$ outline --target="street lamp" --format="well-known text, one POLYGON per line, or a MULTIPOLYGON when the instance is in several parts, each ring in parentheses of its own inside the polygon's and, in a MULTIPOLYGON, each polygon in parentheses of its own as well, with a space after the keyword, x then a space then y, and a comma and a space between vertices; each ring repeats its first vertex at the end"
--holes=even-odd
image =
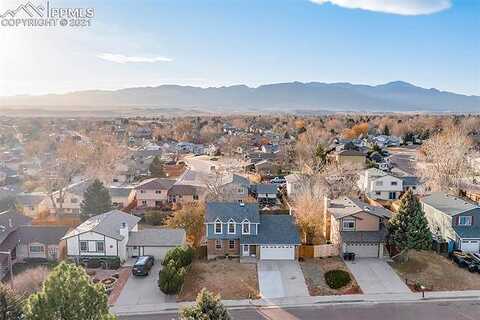
POLYGON ((14 290, 14 285, 13 272, 12 267, 11 252, 7 251, 0 251, 0 254, 6 254, 8 256, 8 260, 10 276, 10 281, 11 289, 14 290))

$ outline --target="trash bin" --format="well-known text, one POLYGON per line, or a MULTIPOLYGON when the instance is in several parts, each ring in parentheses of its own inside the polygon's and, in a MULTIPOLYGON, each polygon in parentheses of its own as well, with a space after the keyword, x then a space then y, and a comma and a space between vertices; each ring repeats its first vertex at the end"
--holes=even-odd
POLYGON ((346 251, 343 255, 343 259, 346 261, 350 260, 350 254, 347 252, 346 251))

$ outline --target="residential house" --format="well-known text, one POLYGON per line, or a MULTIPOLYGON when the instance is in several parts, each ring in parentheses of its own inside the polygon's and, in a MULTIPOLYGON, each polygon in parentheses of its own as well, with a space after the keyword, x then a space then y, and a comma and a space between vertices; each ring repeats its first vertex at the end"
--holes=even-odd
POLYGON ((221 181, 218 192, 222 194, 223 197, 229 201, 246 201, 249 196, 249 189, 251 185, 249 179, 240 175, 236 174, 232 174, 227 176, 221 181))
POLYGON ((182 204, 199 202, 204 200, 206 195, 206 188, 200 186, 183 184, 174 184, 168 191, 167 195, 169 203, 178 203, 182 204))
POLYGON ((62 190, 63 197, 60 197, 60 191, 53 192, 53 199, 55 206, 52 202, 52 199, 49 197, 44 200, 47 207, 50 213, 55 213, 56 208, 58 211, 62 206, 63 214, 70 215, 78 216, 80 213, 80 205, 84 198, 84 193, 87 189, 93 182, 90 180, 85 180, 72 184, 62 190))
POLYGON ((480 206, 462 198, 441 192, 436 192, 424 197, 420 199, 422 206, 424 212, 435 240, 439 242, 447 242, 449 251, 456 249, 471 252, 480 252, 480 206))
POLYGON ((355 150, 341 150, 343 151, 338 151, 328 155, 329 158, 332 159, 338 163, 338 164, 347 166, 355 168, 364 168, 366 165, 366 154, 363 152, 355 150))
POLYGON ((134 201, 135 197, 135 192, 133 188, 134 187, 110 187, 109 190, 113 206, 118 209, 126 208, 127 207, 134 201))
MULTIPOLYGON (((31 226, 32 219, 18 212, 10 211, 0 212, 0 251, 10 253, 12 264, 33 258, 35 259, 56 260, 60 258, 61 252, 61 238, 68 228, 64 227, 52 226, 31 226)), ((0 254, 0 278, 4 277, 8 269, 8 255, 0 254)))
POLYGON ((383 257, 384 253, 384 247, 387 233, 386 224, 392 213, 383 207, 371 206, 357 199, 346 197, 342 197, 331 201, 326 199, 324 207, 326 220, 327 220, 326 226, 330 226, 326 236, 332 243, 338 245, 341 254, 346 253, 354 253, 358 257, 383 257))
POLYGON ((359 188, 365 195, 371 199, 380 200, 394 200, 398 199, 403 192, 403 180, 384 171, 374 168, 369 169, 365 170, 359 174, 359 179, 357 183, 359 188))
POLYGON ((48 208, 45 200, 49 197, 43 193, 21 193, 16 196, 16 201, 18 205, 18 209, 25 215, 29 217, 34 218, 38 217, 42 213, 48 213, 48 208))
POLYGON ((207 255, 209 260, 221 256, 226 256, 255 257, 262 260, 294 260, 298 255, 298 247, 300 243, 299 233, 294 223, 293 217, 289 215, 274 215, 260 214, 258 205, 254 203, 222 202, 208 202, 205 219, 207 246, 207 255))
POLYGON ((302 183, 302 179, 300 175, 296 174, 291 174, 286 176, 285 175, 286 184, 286 188, 287 196, 290 198, 294 197, 297 193, 301 191, 302 183))
POLYGON ((152 208, 161 207, 168 202, 168 192, 175 182, 176 181, 168 179, 162 178, 152 178, 143 181, 138 185, 134 188, 138 207, 152 208))
POLYGON ((71 231, 66 234, 63 238, 66 242, 66 248, 67 256, 72 258, 89 257, 119 257, 121 261, 125 261, 129 258, 141 255, 151 255, 158 260, 162 260, 168 250, 185 244, 185 231, 182 229, 148 229, 138 230, 139 217, 117 210, 113 210, 90 218, 71 231))
POLYGON ((278 192, 278 185, 268 183, 270 184, 257 184, 253 186, 252 185, 252 190, 255 198, 256 198, 258 203, 262 205, 273 205, 277 204, 278 198, 277 194, 278 192))

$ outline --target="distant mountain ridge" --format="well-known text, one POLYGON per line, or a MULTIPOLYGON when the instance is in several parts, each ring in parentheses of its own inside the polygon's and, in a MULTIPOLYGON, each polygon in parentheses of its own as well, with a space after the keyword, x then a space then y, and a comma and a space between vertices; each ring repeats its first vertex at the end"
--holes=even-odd
POLYGON ((194 108, 211 111, 264 111, 273 110, 284 111, 301 110, 364 111, 387 111, 476 112, 480 112, 480 97, 459 94, 433 89, 425 89, 403 81, 396 81, 373 86, 347 83, 296 82, 268 84, 254 88, 243 85, 204 88, 191 86, 169 85, 162 85, 155 87, 144 87, 130 88, 110 91, 104 90, 95 90, 81 91, 64 94, 52 94, 37 96, 24 96, 0 97, 0 106, 11 107, 51 106, 62 107, 147 107, 170 108, 194 108))

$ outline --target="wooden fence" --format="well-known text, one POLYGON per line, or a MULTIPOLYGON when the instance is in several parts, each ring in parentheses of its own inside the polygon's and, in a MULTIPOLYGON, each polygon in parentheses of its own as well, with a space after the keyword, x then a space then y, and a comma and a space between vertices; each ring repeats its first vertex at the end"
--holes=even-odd
POLYGON ((338 256, 339 253, 338 246, 333 244, 323 244, 321 245, 301 245, 299 251, 299 256, 305 258, 330 257, 333 256, 338 256))

